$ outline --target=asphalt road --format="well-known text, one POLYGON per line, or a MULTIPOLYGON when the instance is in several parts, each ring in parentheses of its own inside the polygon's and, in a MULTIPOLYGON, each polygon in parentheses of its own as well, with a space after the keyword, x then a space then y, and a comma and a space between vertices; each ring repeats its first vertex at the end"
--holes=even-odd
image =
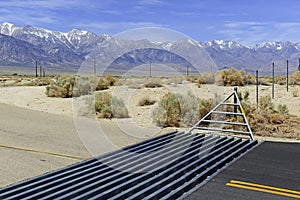
POLYGON ((91 156, 80 140, 74 125, 73 118, 71 117, 55 115, 19 108, 12 106, 0 104, 0 187, 19 181, 45 173, 52 170, 61 168, 88 158, 91 156))
MULTIPOLYGON (((287 196, 292 195, 300 197, 300 143, 286 143, 264 142, 241 158, 225 169, 206 184, 185 198, 187 200, 219 200, 223 199, 238 200, 244 199, 247 200, 260 200, 264 199, 269 200, 292 199, 298 199, 296 198, 287 196), (249 188, 262 188, 257 186, 257 184, 265 186, 269 186, 276 187, 276 189, 270 189, 276 193, 283 193, 288 195, 286 196, 249 189, 227 186, 227 185, 231 180, 235 180, 250 183, 251 187, 249 188), (292 191, 297 193, 292 193, 283 189, 294 190, 292 191), (255 183, 254 187, 251 186, 255 183)), ((268 189, 270 187, 264 187, 268 189)))

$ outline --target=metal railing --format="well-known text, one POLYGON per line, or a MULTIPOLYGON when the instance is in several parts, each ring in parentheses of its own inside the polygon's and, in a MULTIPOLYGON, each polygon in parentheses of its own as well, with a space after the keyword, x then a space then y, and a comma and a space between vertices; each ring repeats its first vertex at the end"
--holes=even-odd
POLYGON ((237 90, 236 86, 234 90, 230 95, 229 95, 209 112, 201 119, 190 129, 186 132, 191 133, 195 129, 199 130, 214 131, 221 132, 234 133, 241 134, 245 134, 250 136, 251 140, 254 140, 253 132, 252 131, 245 114, 244 110, 238 97, 237 90), (240 122, 228 121, 228 117, 227 119, 226 116, 231 116, 235 118, 241 117, 243 122, 240 122), (221 125, 230 125, 234 127, 241 127, 240 130, 232 129, 228 129, 223 127, 217 126, 215 126, 216 124, 221 125), (225 120, 214 120, 213 121, 212 116, 216 116, 217 115, 225 116, 225 120), (225 106, 233 107, 233 112, 227 111, 223 109, 220 109, 225 106), (209 124, 209 126, 206 125, 209 124), (233 103, 232 101, 233 98, 233 103))

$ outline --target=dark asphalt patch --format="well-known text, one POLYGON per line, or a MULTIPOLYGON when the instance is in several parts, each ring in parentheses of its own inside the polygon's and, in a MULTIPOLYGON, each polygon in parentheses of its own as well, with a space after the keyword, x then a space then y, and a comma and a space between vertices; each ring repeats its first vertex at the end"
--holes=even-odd
POLYGON ((188 200, 195 199, 199 200, 203 199, 207 200, 216 199, 228 199, 236 200, 245 199, 249 200, 266 199, 274 200, 285 199, 294 199, 296 198, 286 197, 274 194, 270 194, 257 191, 254 191, 231 187, 226 186, 226 183, 230 182, 230 180, 237 180, 246 182, 257 183, 264 185, 268 185, 280 188, 284 188, 297 191, 300 191, 300 143, 294 143, 264 142, 264 143, 255 148, 223 171, 223 172, 216 176, 205 185, 185 198, 188 200))

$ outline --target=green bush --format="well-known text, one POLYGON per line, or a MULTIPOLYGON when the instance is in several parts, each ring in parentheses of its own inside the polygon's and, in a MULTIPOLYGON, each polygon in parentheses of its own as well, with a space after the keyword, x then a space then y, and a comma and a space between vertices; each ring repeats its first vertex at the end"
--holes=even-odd
POLYGON ((198 98, 194 95, 191 93, 189 92, 185 95, 178 95, 178 97, 180 104, 180 113, 181 111, 180 120, 180 126, 183 127, 189 127, 194 125, 199 119, 198 100, 198 98))
POLYGON ((102 90, 110 89, 108 88, 111 86, 112 86, 116 85, 117 81, 117 79, 113 77, 113 76, 109 74, 110 75, 108 75, 104 77, 99 78, 97 84, 96 89, 97 91, 102 90))
POLYGON ((153 114, 153 119, 155 123, 159 126, 163 126, 164 127, 168 126, 179 127, 189 127, 193 125, 202 117, 211 110, 212 100, 199 100, 197 97, 190 93, 184 95, 168 93, 158 102, 158 106, 154 109, 153 114))
MULTIPOLYGON (((84 95, 92 94, 93 91, 98 90, 104 90, 109 88, 109 87, 114 85, 117 81, 117 79, 116 79, 110 75, 96 79, 98 78, 93 76, 89 77, 82 77, 78 76, 78 77, 67 75, 59 75, 61 76, 56 76, 54 81, 49 85, 51 86, 46 87, 46 95, 49 97, 61 97, 65 98, 70 97, 78 97, 84 95)), ((49 82, 44 82, 47 83, 49 82)))
POLYGON ((116 98, 118 97, 113 97, 110 93, 106 92, 95 93, 95 101, 94 105, 96 113, 97 113, 100 118, 124 118, 128 117, 128 111, 123 101, 123 100, 116 98))
POLYGON ((99 78, 98 83, 96 88, 97 92, 99 90, 104 90, 109 89, 110 84, 108 83, 110 82, 108 82, 104 79, 103 78, 99 78))
POLYGON ((117 81, 117 79, 112 76, 113 75, 109 74, 105 76, 106 81, 108 82, 109 86, 113 86, 116 85, 117 81))
POLYGON ((73 86, 72 96, 74 97, 78 97, 84 95, 92 94, 93 90, 93 86, 92 86, 89 78, 85 77, 77 77, 76 79, 75 86, 73 86))
POLYGON ((198 104, 199 115, 199 119, 203 118, 211 109, 212 111, 212 99, 199 99, 198 104))
POLYGON ((215 80, 217 84, 217 85, 230 86, 244 86, 245 84, 246 78, 244 70, 237 70, 233 68, 229 68, 231 69, 226 69, 218 71, 216 76, 215 80))
POLYGON ((153 112, 153 119, 155 123, 159 126, 165 127, 170 126, 179 127, 180 123, 180 116, 181 114, 180 103, 177 95, 170 93, 166 93, 158 103, 158 107, 155 108, 153 112))
POLYGON ((47 86, 46 89, 46 95, 49 97, 60 97, 65 98, 72 97, 73 93, 73 89, 75 82, 75 76, 63 75, 61 76, 57 76, 55 81, 50 84, 50 86, 47 86))

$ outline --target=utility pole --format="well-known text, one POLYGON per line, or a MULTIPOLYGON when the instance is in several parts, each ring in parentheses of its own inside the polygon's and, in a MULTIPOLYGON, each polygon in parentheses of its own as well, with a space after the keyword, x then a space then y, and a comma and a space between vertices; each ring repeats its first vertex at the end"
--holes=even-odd
POLYGON ((40 77, 42 77, 42 66, 40 64, 40 77))
POLYGON ((45 77, 45 68, 43 68, 43 77, 45 77))
POLYGON ((35 62, 35 77, 37 77, 37 59, 35 62))
POLYGON ((152 62, 150 62, 150 67, 149 65, 150 69, 150 76, 148 77, 152 77, 152 68, 151 70, 152 67, 151 66, 152 62))
POLYGON ((259 92, 258 88, 259 84, 259 82, 258 78, 259 80, 258 75, 258 70, 256 70, 256 107, 258 110, 258 90, 259 92))
POLYGON ((94 76, 96 76, 96 58, 94 58, 94 76))
POLYGON ((298 71, 300 71, 300 57, 299 60, 298 71))
POLYGON ((189 75, 189 66, 187 64, 187 78, 189 75))
POLYGON ((288 64, 288 59, 287 62, 287 72, 286 83, 286 87, 288 93, 288 91, 289 78, 288 75, 289 71, 288 64))
POLYGON ((274 99, 274 83, 275 79, 274 81, 274 74, 275 76, 274 72, 275 74, 274 69, 274 65, 275 65, 273 61, 272 70, 272 99, 274 99))

